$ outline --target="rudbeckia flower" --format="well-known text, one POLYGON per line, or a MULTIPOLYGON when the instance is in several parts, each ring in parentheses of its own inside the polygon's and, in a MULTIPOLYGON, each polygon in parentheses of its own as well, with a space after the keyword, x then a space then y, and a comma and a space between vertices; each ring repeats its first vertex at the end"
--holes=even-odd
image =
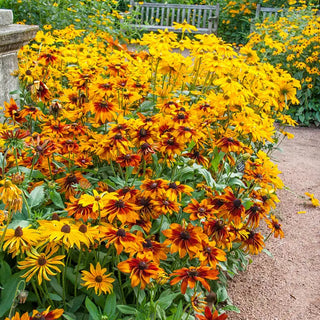
POLYGON ((26 282, 30 281, 33 276, 37 274, 37 279, 40 286, 43 280, 44 279, 50 282, 49 275, 55 275, 61 271, 58 266, 59 265, 65 266, 61 260, 66 256, 64 255, 60 255, 54 256, 60 247, 51 245, 47 245, 44 252, 38 252, 35 248, 31 248, 31 250, 27 252, 27 256, 25 260, 19 261, 18 266, 19 269, 29 269, 22 277, 26 278, 26 282))
POLYGON ((39 232, 35 229, 31 229, 30 226, 23 228, 19 226, 14 229, 7 229, 4 238, 3 250, 8 250, 9 253, 12 253, 13 258, 14 257, 31 249, 30 248, 38 243, 42 237, 39 232))
POLYGON ((27 312, 20 316, 20 315, 17 311, 16 314, 12 317, 10 318, 6 317, 5 320, 30 320, 30 316, 28 314, 28 312, 27 312))
POLYGON ((228 315, 224 313, 220 315, 219 315, 217 310, 216 310, 212 313, 209 307, 207 306, 205 309, 204 317, 203 315, 196 315, 196 318, 199 320, 223 320, 227 319, 228 315))
POLYGON ((134 287, 140 285, 141 289, 144 289, 149 282, 150 284, 151 278, 157 278, 158 274, 163 271, 158 265, 151 261, 146 258, 139 259, 131 258, 118 264, 118 269, 122 272, 126 273, 130 273, 131 282, 131 286, 134 287))
POLYGON ((33 310, 32 315, 30 318, 30 320, 53 320, 58 319, 63 315, 64 311, 63 309, 57 309, 50 311, 49 312, 50 308, 49 306, 47 309, 41 312, 37 311, 38 310, 33 310))
POLYGON ((101 268, 101 266, 99 262, 98 262, 96 266, 96 269, 91 263, 90 266, 90 272, 84 270, 80 273, 82 273, 82 277, 81 279, 85 282, 81 285, 88 287, 86 288, 94 288, 95 292, 97 295, 101 295, 102 293, 106 294, 108 291, 109 295, 113 290, 113 285, 111 284, 115 281, 114 279, 110 277, 111 273, 107 274, 106 273, 107 269, 105 268, 101 268))
POLYGON ((210 291, 210 284, 204 279, 214 280, 218 279, 218 274, 219 274, 218 270, 212 268, 207 266, 199 266, 201 267, 196 267, 182 268, 174 271, 170 276, 178 276, 169 282, 172 285, 178 284, 177 283, 182 280, 181 287, 181 293, 185 295, 188 285, 192 290, 198 281, 204 286, 206 290, 210 291))
POLYGON ((284 233, 282 229, 281 228, 281 223, 280 225, 277 218, 273 215, 271 215, 270 218, 272 220, 266 219, 267 225, 271 230, 271 231, 274 235, 275 238, 279 237, 282 238, 284 237, 284 233))
POLYGON ((192 258, 197 255, 199 251, 202 247, 202 240, 206 240, 206 236, 203 232, 202 228, 194 226, 191 224, 185 225, 185 223, 182 225, 176 223, 172 223, 168 229, 161 232, 168 238, 164 242, 165 245, 171 245, 170 250, 171 253, 179 252, 179 257, 182 258, 188 253, 189 257, 192 258))

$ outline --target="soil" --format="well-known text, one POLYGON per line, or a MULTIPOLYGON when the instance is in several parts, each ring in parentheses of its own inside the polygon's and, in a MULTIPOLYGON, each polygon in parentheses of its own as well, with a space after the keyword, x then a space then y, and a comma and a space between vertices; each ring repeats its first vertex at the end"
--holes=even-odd
POLYGON ((270 257, 265 253, 252 257, 253 261, 244 272, 235 276, 229 285, 228 291, 234 305, 240 309, 241 314, 231 313, 227 319, 234 320, 296 320, 301 319, 320 320, 320 209, 311 206, 304 192, 312 193, 320 200, 320 129, 312 128, 297 128, 286 130, 296 135, 294 139, 286 140, 279 146, 282 150, 274 152, 272 158, 282 172, 281 177, 288 190, 281 190, 278 194, 281 201, 276 210, 276 214, 281 220, 281 224, 286 237, 282 239, 270 238, 266 244, 266 249, 272 253, 273 257, 270 257), (306 214, 300 214, 296 212, 305 210, 306 214))

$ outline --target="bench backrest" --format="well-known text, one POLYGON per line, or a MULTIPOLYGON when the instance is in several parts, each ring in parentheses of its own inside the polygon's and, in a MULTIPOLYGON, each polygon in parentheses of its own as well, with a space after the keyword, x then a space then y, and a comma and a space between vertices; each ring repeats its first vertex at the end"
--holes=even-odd
POLYGON ((262 7, 260 6, 262 5, 258 4, 256 10, 256 15, 255 17, 256 21, 260 20, 262 17, 262 21, 266 19, 267 18, 271 18, 275 20, 276 20, 280 17, 284 16, 285 14, 285 9, 281 8, 262 7))
POLYGON ((173 30, 173 22, 182 23, 185 19, 188 24, 195 26, 200 31, 194 33, 203 33, 207 30, 208 33, 217 33, 219 12, 219 4, 215 5, 192 5, 176 4, 154 3, 140 3, 130 0, 130 11, 135 13, 134 20, 135 26, 141 25, 142 26, 149 30, 154 30, 167 28, 173 30))
POLYGON ((252 32, 254 28, 254 24, 265 20, 267 18, 270 20, 275 21, 279 19, 279 17, 281 17, 285 16, 286 10, 283 8, 282 8, 262 7, 261 4, 257 4, 256 12, 255 17, 252 24, 251 25, 250 31, 252 32))

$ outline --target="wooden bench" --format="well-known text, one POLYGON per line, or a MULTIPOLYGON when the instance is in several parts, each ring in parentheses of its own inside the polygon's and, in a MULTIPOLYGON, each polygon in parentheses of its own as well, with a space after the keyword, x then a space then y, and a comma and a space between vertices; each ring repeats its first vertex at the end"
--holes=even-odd
POLYGON ((279 17, 281 17, 285 16, 286 9, 282 8, 262 7, 261 4, 257 4, 256 12, 254 20, 252 24, 251 25, 250 31, 252 32, 256 23, 263 21, 267 18, 270 20, 275 21, 279 19, 279 17))
POLYGON ((176 30, 173 26, 173 22, 182 23, 185 21, 189 24, 194 26, 199 30, 191 32, 194 33, 203 34, 207 33, 209 34, 213 33, 217 34, 219 17, 219 11, 220 9, 219 4, 213 5, 192 5, 176 4, 154 3, 141 3, 130 0, 130 14, 133 20, 133 23, 129 25, 130 27, 149 31, 166 30, 170 31, 181 32, 181 30, 176 30))

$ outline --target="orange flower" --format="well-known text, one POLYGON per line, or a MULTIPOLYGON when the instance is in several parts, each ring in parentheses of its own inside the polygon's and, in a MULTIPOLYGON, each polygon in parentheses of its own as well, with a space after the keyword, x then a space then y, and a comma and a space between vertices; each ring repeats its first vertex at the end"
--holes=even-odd
POLYGON ((208 265, 212 267, 212 268, 216 268, 218 262, 221 261, 227 261, 226 254, 223 250, 217 248, 216 245, 215 241, 210 241, 212 242, 203 242, 203 248, 199 253, 199 259, 201 263, 202 266, 208 265))
POLYGON ((166 260, 167 257, 166 252, 168 251, 165 245, 156 241, 149 239, 144 239, 142 243, 141 248, 142 249, 137 252, 137 258, 147 258, 148 260, 152 260, 158 264, 160 263, 160 260, 166 260))
POLYGON ((73 216, 75 220, 79 220, 81 219, 85 222, 89 219, 97 220, 98 216, 98 212, 97 211, 93 211, 93 204, 86 205, 86 206, 79 203, 79 199, 75 198, 71 195, 69 199, 71 203, 68 203, 67 206, 66 210, 68 211, 68 216, 73 216))
POLYGON ((110 199, 109 199, 105 204, 103 208, 103 216, 107 216, 109 222, 112 223, 116 217, 123 224, 127 223, 128 222, 134 223, 135 221, 139 219, 139 217, 138 210, 142 207, 139 207, 133 203, 131 203, 123 198, 118 197, 110 199))
POLYGON ((129 166, 136 167, 137 167, 140 165, 141 157, 138 155, 136 155, 129 153, 125 154, 123 154, 117 157, 116 162, 120 164, 120 166, 125 168, 129 166))
POLYGON ((224 203, 219 209, 220 213, 221 212, 222 216, 226 215, 229 220, 234 222, 236 226, 240 224, 242 220, 245 211, 245 207, 242 205, 242 201, 234 196, 234 195, 232 191, 229 187, 224 190, 226 194, 219 196, 215 197, 215 198, 223 201, 224 203))
POLYGON ((209 237, 216 242, 218 247, 223 248, 227 247, 229 249, 232 245, 232 241, 230 232, 230 228, 225 224, 223 220, 210 219, 210 220, 204 222, 204 231, 207 235, 209 237))
POLYGON ((108 241, 106 245, 106 248, 110 248, 109 247, 112 243, 115 247, 118 255, 120 255, 124 248, 126 252, 136 251, 135 252, 138 250, 137 241, 137 237, 133 234, 130 233, 128 229, 123 227, 119 228, 116 228, 109 224, 103 224, 100 228, 100 233, 101 241, 108 241))
POLYGON ((37 319, 46 320, 52 320, 59 319, 62 315, 64 312, 64 310, 62 309, 57 309, 50 311, 49 312, 50 308, 49 306, 47 309, 41 312, 37 311, 38 310, 33 310, 32 316, 31 316, 30 320, 39 320, 37 319))
POLYGON ((169 198, 170 199, 174 201, 178 199, 181 201, 182 194, 186 194, 190 196, 191 196, 191 192, 194 190, 190 186, 181 184, 179 183, 181 182, 177 181, 175 182, 170 182, 166 187, 166 194, 169 198))
POLYGON ((205 312, 204 316, 202 315, 196 315, 197 319, 200 320, 223 320, 227 319, 228 315, 224 313, 220 315, 218 315, 218 311, 216 309, 213 314, 212 312, 211 312, 209 307, 208 306, 205 308, 205 312))
POLYGON ((271 215, 271 221, 267 219, 266 221, 268 226, 271 230, 272 233, 274 233, 274 237, 276 237, 276 238, 280 236, 280 238, 282 238, 284 237, 284 233, 282 229, 281 228, 281 224, 279 224, 278 219, 276 219, 274 215, 271 215))
POLYGON ((162 195, 162 196, 156 199, 157 200, 152 200, 152 204, 154 205, 154 209, 158 214, 158 216, 162 214, 166 215, 167 214, 171 214, 174 212, 178 213, 180 209, 180 205, 178 202, 171 200, 166 197, 166 195, 162 195))
POLYGON ((208 218, 212 216, 216 210, 214 210, 214 206, 209 203, 208 199, 203 199, 200 203, 195 199, 191 199, 191 203, 188 204, 183 210, 184 212, 189 213, 190 213, 190 220, 199 220, 204 218, 208 218))
POLYGON ((211 289, 209 283, 204 279, 214 280, 218 279, 218 274, 219 274, 218 270, 212 268, 207 266, 193 267, 192 266, 188 268, 182 268, 174 271, 170 276, 178 276, 169 282, 172 285, 178 284, 177 283, 182 280, 181 287, 181 294, 185 294, 188 285, 192 289, 194 288, 197 281, 198 281, 204 286, 206 290, 210 291, 211 289))
POLYGON ((252 254, 259 254, 262 250, 265 245, 263 240, 263 236, 259 233, 253 231, 249 231, 248 229, 248 234, 247 238, 243 237, 242 241, 241 248, 243 248, 245 252, 252 254))
POLYGON ((164 243, 166 245, 171 245, 170 250, 171 253, 179 252, 180 259, 182 258, 188 253, 189 257, 193 259, 193 256, 198 254, 199 251, 202 247, 202 243, 201 245, 202 240, 206 240, 206 235, 204 235, 201 227, 196 227, 189 223, 186 227, 176 223, 172 223, 169 229, 162 231, 167 238, 164 243))
POLYGON ((140 285, 141 289, 144 289, 149 282, 151 278, 157 278, 158 274, 164 271, 154 263, 150 261, 146 258, 139 259, 131 258, 118 264, 118 269, 122 272, 126 273, 130 273, 131 282, 131 286, 134 287, 140 285))
POLYGON ((145 179, 142 184, 140 188, 142 191, 143 189, 143 196, 146 197, 151 196, 152 198, 156 198, 160 196, 165 193, 166 187, 166 183, 167 185, 168 181, 161 179, 154 180, 146 179, 145 179))

